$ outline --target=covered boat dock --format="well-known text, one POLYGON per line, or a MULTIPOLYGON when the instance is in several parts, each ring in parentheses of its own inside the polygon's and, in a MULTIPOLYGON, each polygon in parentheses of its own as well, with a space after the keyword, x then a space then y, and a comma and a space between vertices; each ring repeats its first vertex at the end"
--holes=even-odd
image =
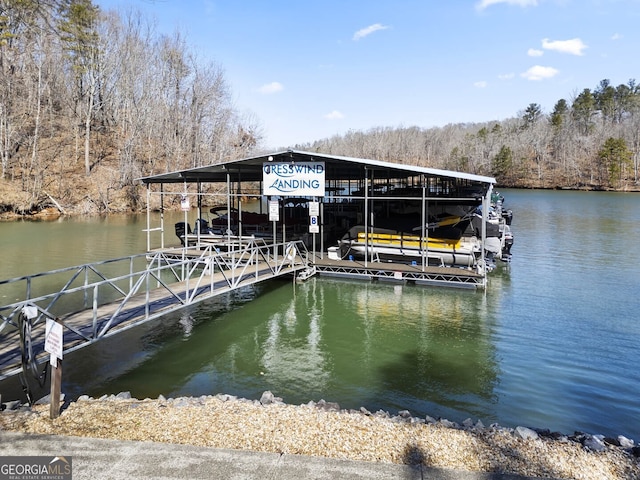
POLYGON ((316 274, 348 278, 484 289, 493 260, 487 253, 487 222, 495 179, 491 177, 410 165, 293 150, 286 150, 217 164, 140 178, 147 187, 147 249, 159 244, 158 250, 179 256, 197 255, 205 248, 213 246, 216 251, 232 252, 250 241, 273 246, 273 257, 290 255, 287 245, 303 246, 308 268, 305 277, 316 274), (183 221, 166 225, 164 213, 168 207, 174 208, 178 201, 184 214, 183 221), (472 215, 478 220, 476 229, 464 237, 452 237, 450 231, 468 229, 472 215), (160 210, 159 222, 153 219, 152 210, 160 210), (466 245, 470 238, 475 242, 473 248, 466 245))

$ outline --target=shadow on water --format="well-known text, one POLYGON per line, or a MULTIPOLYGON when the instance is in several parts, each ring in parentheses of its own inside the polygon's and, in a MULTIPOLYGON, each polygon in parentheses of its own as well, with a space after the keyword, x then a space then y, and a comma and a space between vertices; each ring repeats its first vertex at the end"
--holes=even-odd
MULTIPOLYGON (((492 337, 491 300, 479 292, 419 289, 404 291, 401 302, 418 302, 410 316, 404 315, 377 348, 381 352, 390 348, 395 350, 392 355, 381 355, 375 374, 378 380, 377 387, 370 392, 375 396, 369 400, 370 404, 391 412, 407 409, 415 416, 428 416, 442 417, 459 422, 471 416, 490 422, 495 420, 493 406, 498 401, 494 389, 499 381, 499 366, 492 337), (405 339, 395 347, 389 340, 394 335, 405 339)), ((375 328, 385 328, 378 324, 385 320, 375 311, 370 311, 368 320, 379 325, 375 328)))
POLYGON ((399 397, 407 401, 404 405, 393 405, 398 409, 408 408, 414 415, 423 416, 427 415, 443 417, 460 422, 471 415, 484 421, 495 420, 490 405, 497 400, 492 390, 497 381, 495 361, 491 359, 491 353, 486 351, 466 352, 461 358, 454 355, 440 355, 434 351, 413 351, 405 353, 395 363, 381 367, 380 374, 386 391, 397 392, 399 397), (406 399, 405 395, 410 393, 413 398, 406 399))
POLYGON ((196 388, 183 388, 202 371, 208 372, 212 359, 223 353, 230 340, 228 331, 229 317, 236 318, 231 312, 241 312, 245 305, 278 287, 278 282, 244 288, 201 303, 160 319, 144 326, 111 338, 111 345, 105 344, 91 352, 85 352, 84 358, 91 358, 89 363, 83 362, 66 380, 66 388, 75 396, 86 394, 96 397, 128 390, 136 398, 156 398, 161 394, 166 396, 197 395, 219 393, 219 391, 206 391, 196 388))

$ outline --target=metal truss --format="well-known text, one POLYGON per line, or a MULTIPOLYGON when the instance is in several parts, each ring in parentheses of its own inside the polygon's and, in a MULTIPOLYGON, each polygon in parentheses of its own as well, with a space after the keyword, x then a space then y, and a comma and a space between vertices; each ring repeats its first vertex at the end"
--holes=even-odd
POLYGON ((49 360, 44 352, 46 318, 55 320, 64 326, 64 354, 69 353, 108 336, 212 297, 265 280, 306 269, 308 253, 301 241, 268 245, 255 240, 223 251, 210 244, 130 256, 61 269, 0 281, 0 298, 23 298, 0 308, 0 380, 30 369, 35 373, 38 364, 49 360))
POLYGON ((380 268, 376 262, 372 262, 369 266, 365 267, 357 263, 351 262, 342 262, 333 264, 316 264, 316 271, 320 275, 375 281, 402 283, 414 283, 418 285, 427 285, 474 289, 479 288, 485 288, 486 277, 460 268, 449 267, 435 268, 430 268, 426 271, 414 270, 399 270, 391 268, 380 268))

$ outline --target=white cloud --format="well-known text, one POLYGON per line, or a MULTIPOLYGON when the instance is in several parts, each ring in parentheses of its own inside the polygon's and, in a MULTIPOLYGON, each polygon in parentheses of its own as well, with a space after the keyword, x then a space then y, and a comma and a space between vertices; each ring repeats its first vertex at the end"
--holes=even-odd
POLYGON ((338 120, 344 118, 344 116, 341 112, 337 110, 333 110, 333 111, 323 116, 325 119, 332 120, 338 120))
POLYGON ((538 6, 538 0, 480 0, 476 5, 477 10, 482 10, 492 5, 500 4, 504 3, 510 5, 521 6, 519 7, 538 6))
POLYGON ((485 81, 477 81, 479 82, 475 82, 474 85, 477 88, 483 88, 487 87, 487 82, 485 81))
POLYGON ((529 55, 527 56, 535 57, 539 57, 543 55, 545 53, 541 50, 530 48, 527 53, 529 55))
POLYGON ((501 80, 509 80, 514 78, 516 74, 512 73, 508 73, 506 74, 502 74, 498 75, 498 78, 501 80))
POLYGON ((388 29, 389 27, 378 23, 369 26, 365 28, 361 29, 354 33, 353 38, 354 41, 357 41, 377 31, 382 30, 388 29))
POLYGON ((562 53, 566 53, 574 55, 582 56, 584 49, 589 48, 582 41, 582 40, 578 38, 567 40, 550 41, 550 40, 546 38, 542 40, 542 48, 549 50, 553 50, 562 53))
POLYGON ((533 81, 538 81, 546 79, 551 78, 558 74, 559 72, 558 70, 552 67, 546 67, 537 65, 530 68, 525 72, 521 74, 522 77, 533 81))
POLYGON ((618 33, 616 33, 612 35, 611 40, 617 40, 622 39, 622 35, 618 33))
POLYGON ((266 84, 258 88, 258 92, 264 94, 272 94, 277 93, 283 90, 284 88, 282 84, 278 82, 272 82, 268 84, 266 84))

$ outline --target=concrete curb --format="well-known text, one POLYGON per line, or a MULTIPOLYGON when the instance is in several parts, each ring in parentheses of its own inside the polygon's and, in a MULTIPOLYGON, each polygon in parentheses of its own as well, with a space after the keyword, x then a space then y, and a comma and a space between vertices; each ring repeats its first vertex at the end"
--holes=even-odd
POLYGON ((125 441, 50 435, 32 435, 20 433, 0 432, 0 456, 71 456, 73 464, 73 480, 116 479, 231 479, 290 480, 311 479, 352 480, 356 479, 449 480, 524 480, 532 478, 505 474, 469 472, 404 465, 344 460, 307 456, 219 449, 160 443, 125 441))

